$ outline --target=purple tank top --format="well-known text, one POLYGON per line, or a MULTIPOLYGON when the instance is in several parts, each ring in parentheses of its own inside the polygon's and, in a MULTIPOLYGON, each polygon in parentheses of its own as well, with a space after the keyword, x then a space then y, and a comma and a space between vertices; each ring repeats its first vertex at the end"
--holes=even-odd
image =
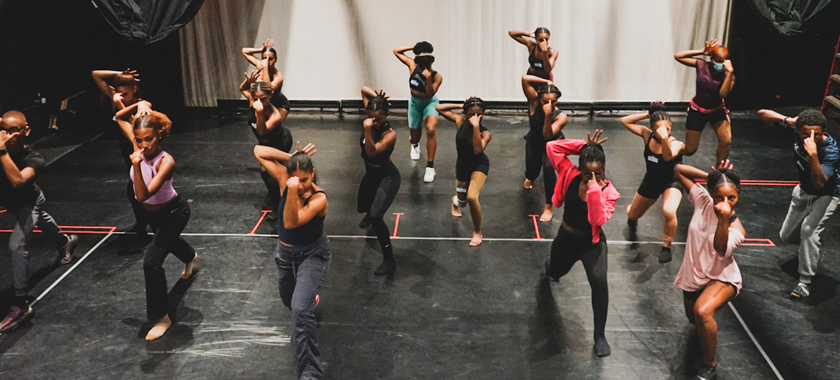
POLYGON ((726 75, 725 71, 718 72, 711 67, 711 63, 701 59, 696 59, 696 94, 693 100, 699 106, 706 109, 712 109, 721 105, 724 101, 720 96, 719 92, 726 75))
MULTIPOLYGON (((177 194, 174 189, 172 183, 172 179, 170 178, 164 182, 159 190, 142 203, 150 205, 158 205, 167 203, 174 198, 177 194)), ((143 180, 145 184, 148 184, 158 172, 157 166, 161 159, 167 155, 166 151, 161 151, 157 156, 150 159, 144 154, 142 154, 142 160, 140 166, 143 180)), ((135 179, 134 172, 134 166, 130 170, 130 178, 133 184, 135 179)))

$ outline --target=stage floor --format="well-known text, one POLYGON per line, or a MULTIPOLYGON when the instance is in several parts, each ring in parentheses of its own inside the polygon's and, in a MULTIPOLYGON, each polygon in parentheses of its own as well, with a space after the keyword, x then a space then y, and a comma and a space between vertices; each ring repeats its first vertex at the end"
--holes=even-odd
MULTIPOLYGON (((442 119, 438 126, 437 180, 424 184, 425 147, 420 161, 410 161, 405 114, 390 117, 399 137, 392 158, 402 174, 402 187, 385 220, 392 230, 398 269, 388 278, 372 275, 381 258, 373 232, 360 229, 355 197, 364 170, 358 147, 362 116, 293 112, 286 123, 297 141, 316 143, 318 153, 314 157, 319 182, 331 199, 326 225, 334 256, 317 307, 322 358, 329 379, 690 379, 700 358, 699 340, 684 314, 682 292, 672 284, 683 257, 683 243, 676 244, 672 263, 657 262, 662 226, 660 201, 640 220, 638 248, 625 242, 626 218, 623 210, 630 203, 645 171, 642 140, 625 129, 615 117, 572 117, 564 132, 568 138, 582 138, 597 127, 606 131, 607 175, 622 194, 615 216, 604 226, 609 243, 610 304, 606 335, 613 349, 610 356, 598 359, 592 351, 592 316, 589 286, 581 264, 555 284, 545 281, 540 273, 560 224, 561 209, 550 224, 534 222, 543 205, 542 176, 531 191, 523 189, 526 115, 488 116, 484 122, 494 136, 487 150, 491 169, 481 197, 485 242, 478 248, 467 247, 472 225, 468 214, 456 219, 449 214, 455 174, 454 124, 442 119)), ((201 254, 195 279, 176 282, 182 264, 173 257, 166 261, 175 326, 160 340, 147 343, 142 253, 118 230, 134 221, 124 194, 127 176, 113 133, 83 142, 48 165, 38 182, 58 223, 80 233, 81 243, 72 266, 52 267, 55 253, 36 233, 31 250, 37 301, 34 319, 24 327, 0 337, 0 377, 11 379, 117 379, 160 378, 197 379, 293 379, 289 343, 290 313, 279 300, 275 263, 276 222, 265 221, 260 207, 265 192, 252 151, 255 140, 242 115, 206 114, 181 117, 165 147, 177 161, 175 189, 191 202, 192 218, 183 235, 201 254)), ((796 246, 782 244, 778 236, 796 179, 789 135, 746 114, 733 115, 732 161, 747 179, 737 208, 750 240, 734 253, 744 278, 742 293, 719 313, 719 379, 836 379, 840 357, 840 323, 838 217, 831 220, 822 236, 825 254, 809 300, 797 303, 787 295, 796 283, 796 246)), ((5 315, 12 286, 7 233, 0 233, 1 312, 5 315)), ((706 128, 698 154, 684 161, 705 169, 712 165, 716 143, 713 131, 706 128)), ((692 208, 685 198, 680 209, 676 242, 684 242, 692 208)), ((684 115, 675 116, 674 135, 683 140, 684 115)), ((14 222, 8 213, 0 213, 0 229, 8 230, 14 222)))

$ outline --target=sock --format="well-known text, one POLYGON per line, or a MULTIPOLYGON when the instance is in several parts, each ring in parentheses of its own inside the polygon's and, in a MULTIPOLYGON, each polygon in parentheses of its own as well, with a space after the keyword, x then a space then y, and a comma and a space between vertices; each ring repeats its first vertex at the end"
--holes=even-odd
POLYGON ((800 279, 799 282, 806 285, 810 285, 812 281, 812 276, 804 275, 800 275, 800 279))
POLYGON ((430 168, 434 168, 434 161, 428 161, 427 163, 427 167, 430 168))

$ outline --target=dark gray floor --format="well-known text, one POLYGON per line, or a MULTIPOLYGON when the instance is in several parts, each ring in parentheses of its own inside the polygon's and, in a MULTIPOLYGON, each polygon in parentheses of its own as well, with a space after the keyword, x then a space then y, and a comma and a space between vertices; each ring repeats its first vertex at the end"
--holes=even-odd
MULTIPOLYGON (((449 199, 454 192, 454 124, 440 121, 437 178, 433 184, 422 183, 423 163, 409 161, 405 117, 390 117, 400 139, 393 157, 403 176, 402 188, 390 212, 402 213, 394 245, 399 268, 389 279, 372 276, 379 259, 377 243, 356 226, 361 216, 355 212, 356 189, 363 172, 359 151, 360 117, 294 113, 287 122, 296 139, 317 144, 315 160, 319 180, 331 200, 326 229, 332 238, 334 256, 318 310, 323 356, 329 379, 487 379, 688 379, 700 354, 696 333, 684 316, 681 291, 672 284, 682 258, 682 245, 676 247, 674 261, 663 266, 656 261, 657 244, 642 244, 637 251, 624 243, 625 213, 644 171, 641 139, 626 131, 614 117, 573 118, 565 131, 568 138, 581 138, 594 127, 606 129, 607 175, 622 193, 617 212, 607 226, 611 302, 606 333, 614 351, 610 357, 597 359, 591 350, 592 321, 588 282, 580 265, 557 283, 547 284, 538 276, 560 220, 539 225, 541 240, 537 240, 532 217, 542 209, 541 179, 531 191, 523 190, 525 116, 488 117, 485 122, 495 136, 486 151, 491 161, 490 175, 481 197, 486 241, 480 248, 467 247, 471 224, 468 213, 461 220, 449 216, 449 199)), ((147 344, 141 254, 126 244, 123 236, 84 234, 77 258, 103 243, 36 305, 36 316, 30 325, 0 337, 0 376, 31 379, 63 378, 293 378, 288 340, 290 314, 279 301, 273 257, 274 237, 276 224, 264 221, 248 236, 261 217, 260 204, 265 191, 252 155, 253 137, 240 116, 193 115, 176 124, 166 148, 177 159, 176 189, 190 201, 193 212, 187 233, 234 234, 238 236, 186 236, 200 254, 199 274, 193 282, 175 282, 180 264, 172 258, 167 263, 177 325, 160 340, 147 344)), ((837 280, 840 272, 836 218, 822 235, 827 254, 809 302, 793 302, 787 294, 795 283, 795 246, 741 247, 734 253, 744 275, 744 290, 732 303, 785 379, 834 379, 840 356, 837 280)), ((47 196, 50 209, 61 225, 126 226, 132 219, 124 193, 126 174, 115 141, 107 135, 74 149, 48 167, 39 181, 47 196)), ((735 116, 732 159, 747 179, 795 180, 789 137, 748 117, 735 116)), ((776 377, 730 308, 726 307, 718 313, 720 379, 772 379, 776 377)), ((789 202, 791 186, 745 186, 737 209, 750 237, 780 243, 777 234, 789 202)), ((35 238, 32 251, 38 283, 32 293, 40 294, 69 268, 53 268, 49 245, 35 238)), ((661 242, 661 214, 658 202, 640 222, 640 239, 661 242)), ((712 164, 715 139, 707 128, 699 153, 685 161, 705 168, 712 164)), ((691 209, 684 201, 676 241, 683 241, 691 209)), ((8 298, 11 276, 8 269, 0 270, 0 284, 8 298)), ((0 213, 0 229, 11 227, 11 217, 0 213)), ((681 138, 683 118, 676 117, 674 134, 681 138)), ((2 254, 0 268, 8 268, 8 254, 2 254)), ((0 234, 4 253, 9 234, 0 234)), ((385 218, 393 230, 395 216, 385 218)))

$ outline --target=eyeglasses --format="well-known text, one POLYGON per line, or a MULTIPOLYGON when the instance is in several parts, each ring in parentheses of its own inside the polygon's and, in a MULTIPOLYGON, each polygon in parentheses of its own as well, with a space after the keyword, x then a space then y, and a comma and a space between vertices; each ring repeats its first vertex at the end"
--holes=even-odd
POLYGON ((0 131, 4 131, 9 134, 12 134, 22 132, 25 130, 25 127, 11 127, 13 128, 4 129, 0 129, 0 131))

